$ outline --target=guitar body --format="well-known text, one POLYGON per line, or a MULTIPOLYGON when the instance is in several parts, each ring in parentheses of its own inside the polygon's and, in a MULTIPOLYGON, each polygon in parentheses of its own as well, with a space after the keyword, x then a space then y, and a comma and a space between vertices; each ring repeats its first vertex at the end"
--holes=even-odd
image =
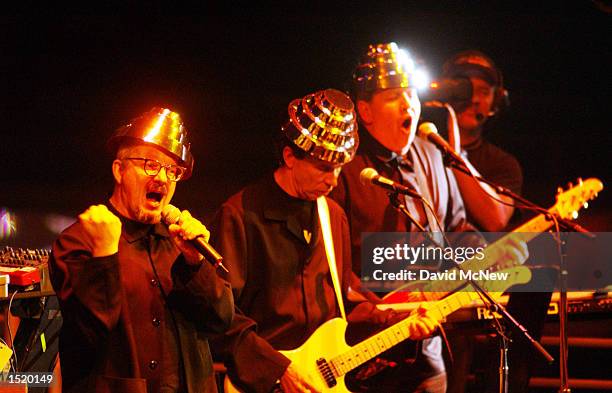
POLYGON ((330 359, 348 351, 351 347, 346 344, 345 339, 345 335, 347 327, 347 322, 340 318, 335 318, 326 322, 317 329, 308 339, 303 345, 296 349, 280 352, 289 358, 300 373, 307 376, 326 392, 346 392, 348 391, 344 383, 344 376, 335 377, 336 385, 332 387, 328 387, 322 375, 317 366, 317 360, 322 359, 330 359))
MULTIPOLYGON (((304 344, 293 350, 279 351, 292 361, 293 366, 301 375, 306 376, 317 386, 324 392, 348 392, 344 380, 344 375, 339 377, 334 377, 335 386, 329 387, 317 365, 318 359, 330 359, 347 351, 352 348, 345 343, 345 334, 347 327, 347 322, 340 318, 334 318, 321 325, 307 340, 304 344)), ((226 393, 242 393, 242 391, 231 383, 230 379, 226 376, 224 383, 224 388, 226 393)))

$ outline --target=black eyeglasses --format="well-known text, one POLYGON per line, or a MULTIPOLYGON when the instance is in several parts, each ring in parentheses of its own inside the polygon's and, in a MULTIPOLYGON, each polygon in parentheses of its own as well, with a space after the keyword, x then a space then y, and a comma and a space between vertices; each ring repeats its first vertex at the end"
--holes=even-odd
POLYGON ((171 164, 167 165, 153 159, 131 157, 127 157, 126 160, 134 160, 143 161, 143 168, 146 174, 150 176, 156 176, 160 171, 162 167, 166 169, 166 174, 169 180, 175 182, 179 181, 183 177, 186 172, 186 168, 176 165, 171 164))

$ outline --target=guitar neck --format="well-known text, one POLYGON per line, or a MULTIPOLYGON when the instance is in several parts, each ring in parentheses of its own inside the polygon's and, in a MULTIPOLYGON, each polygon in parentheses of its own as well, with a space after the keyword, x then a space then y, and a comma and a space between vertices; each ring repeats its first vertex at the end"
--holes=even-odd
MULTIPOLYGON (((548 220, 544 214, 540 214, 517 228, 511 233, 505 235, 489 246, 484 251, 485 256, 482 260, 474 259, 468 260, 461 265, 463 269, 475 271, 488 269, 498 262, 500 254, 505 246, 505 241, 516 232, 521 233, 520 239, 527 242, 533 239, 552 226, 552 222, 548 220)), ((449 292, 455 290, 460 283, 448 280, 442 280, 438 281, 430 281, 423 285, 421 292, 449 292)), ((553 207, 548 211, 555 214, 555 208, 553 207)))
MULTIPOLYGON (((337 376, 344 375, 369 360, 409 338, 408 326, 417 316, 411 316, 387 328, 371 337, 356 345, 350 350, 330 360, 330 362, 335 370, 337 376)), ((458 292, 432 305, 428 310, 428 315, 437 320, 442 320, 451 313, 459 309, 472 303, 474 299, 478 298, 478 294, 474 292, 458 292)))

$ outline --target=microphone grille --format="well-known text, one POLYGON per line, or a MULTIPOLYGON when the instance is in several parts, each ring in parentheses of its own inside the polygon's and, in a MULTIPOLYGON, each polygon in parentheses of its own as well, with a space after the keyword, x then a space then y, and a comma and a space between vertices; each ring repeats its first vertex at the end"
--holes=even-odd
POLYGON ((417 131, 417 135, 420 137, 426 138, 431 134, 438 134, 437 128, 436 127, 433 123, 429 122, 424 122, 418 127, 417 131))
POLYGON ((368 168, 364 168, 360 173, 360 181, 362 185, 365 185, 370 184, 373 179, 377 176, 378 176, 378 172, 373 168, 369 167, 368 168))
POLYGON ((179 221, 181 212, 178 208, 170 204, 169 203, 162 211, 161 215, 163 220, 166 225, 176 224, 179 221))

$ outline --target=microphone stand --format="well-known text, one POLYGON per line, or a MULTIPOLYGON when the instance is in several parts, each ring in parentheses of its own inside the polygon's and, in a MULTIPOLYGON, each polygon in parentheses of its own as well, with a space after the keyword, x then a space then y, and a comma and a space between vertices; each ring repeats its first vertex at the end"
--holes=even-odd
POLYGON ((428 233, 424 227, 415 219, 407 209, 405 205, 401 201, 399 197, 399 192, 389 192, 388 195, 391 205, 395 208, 400 211, 409 218, 409 219, 420 231, 424 233, 428 233))
MULTIPOLYGON (((517 329, 545 359, 550 363, 554 362, 554 358, 544 349, 540 343, 533 339, 525 327, 514 318, 501 304, 491 297, 489 293, 470 277, 466 282, 470 284, 483 298, 491 312, 497 312, 507 321, 517 329)), ((504 334, 503 330, 494 325, 501 339, 500 358, 502 362, 500 365, 500 378, 499 393, 508 393, 508 379, 509 367, 507 359, 508 343, 510 339, 504 334)), ((443 249, 442 245, 409 213, 405 205, 401 202, 397 191, 388 193, 391 205, 406 215, 411 222, 415 224, 418 229, 422 231, 429 240, 437 247, 443 249)), ((451 258, 451 260, 455 268, 462 270, 461 265, 451 258)))
MULTIPOLYGON (((560 350, 560 384, 559 393, 570 393, 568 370, 568 347, 567 326, 568 322, 567 311, 568 306, 567 299, 567 283, 568 273, 566 263, 566 243, 564 236, 560 235, 560 249, 559 290, 560 294, 559 307, 559 328, 560 350)), ((448 166, 458 170, 478 180, 491 186, 500 194, 507 196, 529 208, 542 212, 550 217, 554 215, 545 209, 504 187, 482 177, 473 175, 469 170, 464 162, 460 163, 453 159, 447 151, 443 151, 444 163, 448 166)), ((555 219, 564 230, 572 232, 576 232, 590 239, 594 239, 595 235, 578 224, 563 218, 555 215, 555 219)))
POLYGON ((568 272, 566 264, 566 257, 567 253, 566 248, 566 242, 565 238, 568 234, 562 235, 560 233, 560 245, 561 249, 560 266, 560 306, 559 319, 560 351, 560 379, 561 385, 558 393, 570 393, 568 366, 568 347, 567 326, 568 322, 567 317, 567 280, 569 272, 568 272))

